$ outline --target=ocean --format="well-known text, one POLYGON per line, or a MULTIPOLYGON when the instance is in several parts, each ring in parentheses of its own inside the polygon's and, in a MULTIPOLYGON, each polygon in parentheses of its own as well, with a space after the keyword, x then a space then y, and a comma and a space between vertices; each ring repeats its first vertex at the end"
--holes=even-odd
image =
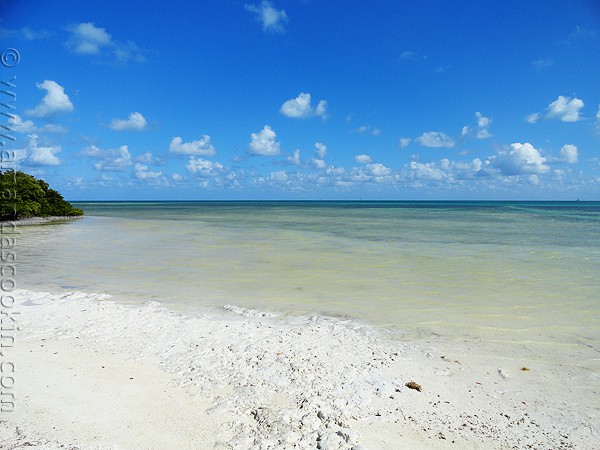
POLYGON ((87 214, 82 220, 21 228, 18 244, 18 286, 30 290, 103 292, 124 303, 160 302, 163 306, 192 313, 221 308, 228 304, 286 315, 326 315, 364 322, 404 339, 467 342, 490 348, 527 346, 528 352, 550 359, 554 357, 598 371, 600 355, 600 202, 73 202, 87 214))

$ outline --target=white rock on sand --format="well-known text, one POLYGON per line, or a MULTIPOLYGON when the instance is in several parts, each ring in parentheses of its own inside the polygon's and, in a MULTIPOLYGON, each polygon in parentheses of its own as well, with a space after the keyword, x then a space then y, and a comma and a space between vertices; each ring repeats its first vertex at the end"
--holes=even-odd
POLYGON ((37 293, 22 290, 16 292, 19 330, 14 347, 6 350, 4 358, 15 362, 15 410, 0 414, 0 448, 62 449, 324 449, 495 448, 594 448, 598 440, 598 408, 569 410, 568 397, 553 396, 554 384, 530 383, 532 373, 512 368, 500 368, 469 358, 466 350, 461 361, 430 349, 426 352, 387 338, 385 334, 352 321, 323 317, 283 318, 231 306, 222 312, 191 316, 169 311, 152 302, 140 307, 116 304, 102 295, 77 293, 59 294, 37 293), (423 386, 422 392, 404 386, 413 380, 423 386))

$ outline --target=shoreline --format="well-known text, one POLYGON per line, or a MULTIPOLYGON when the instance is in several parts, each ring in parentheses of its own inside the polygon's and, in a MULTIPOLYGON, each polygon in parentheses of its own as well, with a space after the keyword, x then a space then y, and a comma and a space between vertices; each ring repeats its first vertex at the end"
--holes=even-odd
POLYGON ((532 367, 525 372, 504 355, 480 355, 468 348, 446 349, 387 339, 384 333, 349 320, 319 316, 309 316, 286 319, 235 306, 224 307, 222 313, 182 314, 150 301, 141 306, 121 305, 100 294, 70 293, 52 294, 19 290, 15 294, 20 333, 10 354, 21 369, 15 381, 16 404, 13 412, 1 415, 0 443, 7 442, 6 448, 19 448, 27 442, 35 444, 32 448, 54 449, 66 444, 80 449, 273 448, 327 449, 490 448, 593 448, 599 438, 597 406, 584 405, 585 398, 570 398, 568 392, 556 390, 567 383, 560 367, 532 367), (421 392, 406 386, 411 380, 423 386, 421 392))
POLYGON ((58 216, 36 217, 32 217, 15 220, 8 220, 0 221, 0 227, 9 226, 28 226, 44 224, 48 223, 61 222, 72 220, 76 220, 81 219, 85 216, 81 215, 82 216, 58 216))

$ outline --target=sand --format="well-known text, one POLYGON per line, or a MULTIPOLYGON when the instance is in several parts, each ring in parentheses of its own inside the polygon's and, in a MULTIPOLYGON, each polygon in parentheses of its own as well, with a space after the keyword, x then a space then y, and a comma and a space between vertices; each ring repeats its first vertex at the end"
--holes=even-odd
POLYGON ((41 225, 51 223, 63 222, 73 220, 81 219, 85 216, 47 216, 43 217, 30 217, 17 220, 13 221, 8 220, 4 221, 0 221, 0 226, 8 228, 12 228, 16 226, 22 226, 41 225))
POLYGON ((600 440, 597 372, 589 374, 593 382, 582 386, 573 381, 578 374, 559 364, 537 362, 525 371, 520 360, 469 344, 449 346, 432 338, 431 342, 408 343, 354 320, 325 317, 286 317, 231 306, 197 315, 169 311, 153 301, 139 306, 116 304, 107 295, 86 293, 45 293, 17 290, 13 308, 19 329, 13 347, 3 349, 2 361, 15 363, 14 385, 2 391, 15 394, 14 410, 0 413, 0 448, 63 449, 384 449, 495 449, 508 448, 559 449, 593 449, 600 440), (410 380, 420 384, 421 392, 406 386, 410 380))

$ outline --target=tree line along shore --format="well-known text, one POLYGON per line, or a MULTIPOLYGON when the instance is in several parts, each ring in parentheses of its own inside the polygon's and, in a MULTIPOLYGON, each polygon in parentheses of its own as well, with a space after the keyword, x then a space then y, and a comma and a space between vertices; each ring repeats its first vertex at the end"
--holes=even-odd
POLYGON ((2 170, 0 174, 0 221, 19 221, 19 224, 29 224, 44 223, 53 220, 69 219, 83 216, 84 212, 67 202, 59 192, 49 187, 48 183, 23 172, 12 170, 2 170))

